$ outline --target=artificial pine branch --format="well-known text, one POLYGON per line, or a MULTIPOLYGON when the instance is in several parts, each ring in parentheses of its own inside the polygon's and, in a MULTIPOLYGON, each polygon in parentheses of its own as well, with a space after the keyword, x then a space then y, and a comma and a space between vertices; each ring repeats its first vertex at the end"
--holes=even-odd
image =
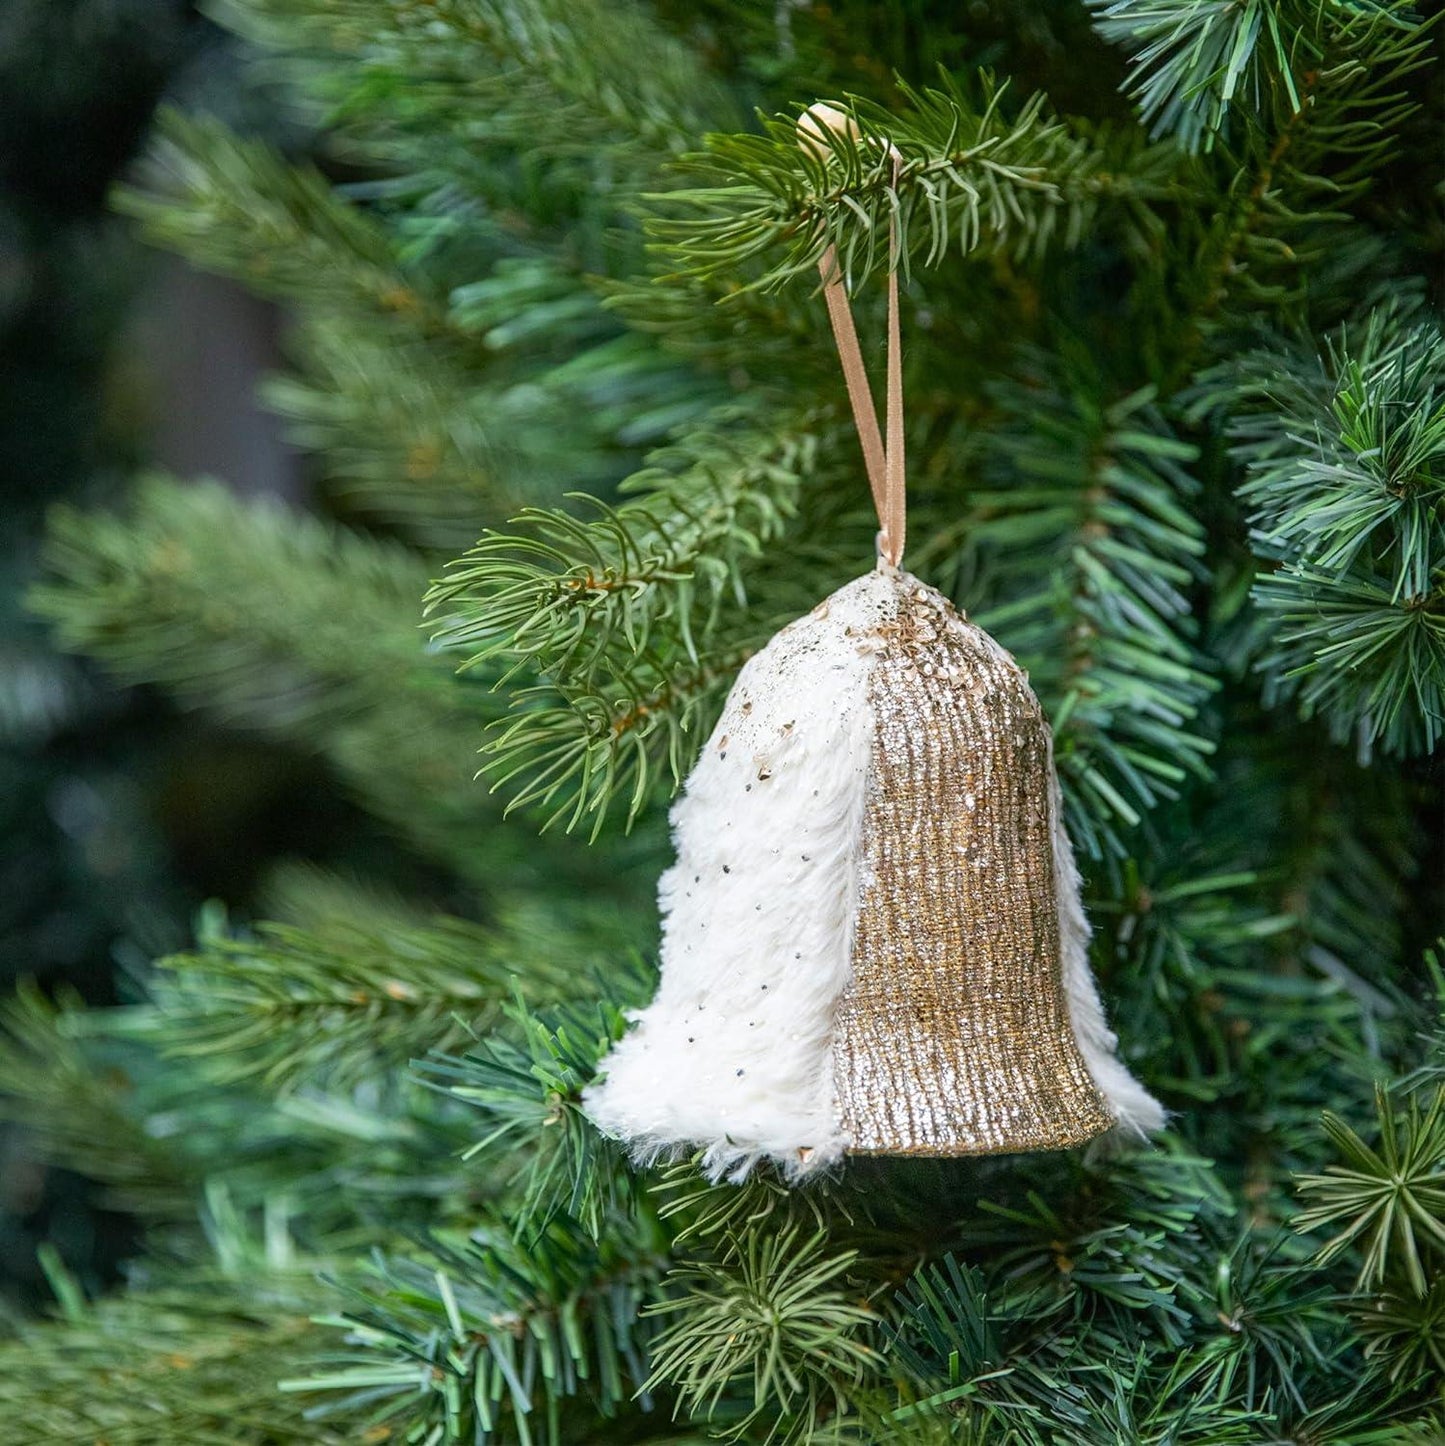
POLYGON ((846 1413, 848 1386, 861 1384, 866 1372, 882 1360, 864 1336, 875 1318, 845 1285, 853 1254, 827 1254, 821 1233, 806 1240, 791 1230, 766 1238, 754 1232, 730 1251, 731 1267, 700 1263, 676 1269, 667 1281, 670 1291, 651 1313, 672 1318, 657 1338, 650 1386, 676 1385, 681 1406, 703 1420, 715 1417, 735 1383, 746 1379, 752 1409, 728 1424, 726 1436, 735 1439, 757 1424, 763 1428, 766 1442, 807 1440, 825 1408, 846 1413))
POLYGON ((356 207, 345 203, 317 170, 293 165, 263 143, 237 137, 215 121, 196 119, 174 111, 166 113, 145 174, 145 184, 119 193, 118 205, 141 223, 150 240, 181 252, 199 267, 239 277, 261 294, 342 308, 360 306, 388 317, 400 334, 436 335, 446 329, 445 307, 398 263, 385 231, 356 207))
POLYGON ((628 481, 629 498, 616 507, 596 503, 600 517, 586 520, 558 510, 522 513, 518 532, 489 532, 429 594, 439 645, 467 653, 466 666, 486 665, 506 682, 521 675, 530 685, 513 693, 518 715, 498 723, 490 750, 497 787, 524 776, 514 802, 537 805, 574 826, 590 815, 599 828, 614 797, 625 797, 629 822, 640 810, 659 767, 678 782, 707 720, 703 711, 716 701, 745 654, 719 657, 717 642, 728 613, 744 600, 743 572, 778 538, 815 463, 817 447, 804 416, 736 429, 715 426, 690 432, 628 481))
POLYGON ((48 549, 50 578, 35 593, 35 606, 53 620, 65 645, 97 655, 125 682, 159 682, 185 703, 322 751, 368 806, 426 851, 496 878, 495 866, 478 853, 489 833, 466 796, 476 729, 499 710, 485 686, 455 687, 442 660, 427 655, 419 628, 426 566, 401 548, 330 527, 269 504, 246 505, 214 484, 183 486, 156 478, 140 489, 129 520, 57 513, 48 549))
POLYGON ((1399 115, 1397 94, 1381 93, 1422 62, 1422 21, 1414 6, 1401 0, 1355 6, 1316 3, 1312 0, 1247 0, 1238 4, 1215 0, 1087 0, 1103 37, 1130 49, 1130 91, 1154 137, 1174 136, 1186 151, 1211 150, 1234 113, 1243 111, 1247 123, 1268 118, 1288 123, 1317 104, 1327 109, 1336 132, 1330 143, 1338 154, 1379 153, 1399 115))
POLYGON ((485 121, 480 137, 472 130, 468 138, 590 158, 619 145, 667 155, 679 149, 679 137, 694 134, 734 112, 728 94, 707 73, 694 54, 644 12, 612 0, 531 0, 506 6, 491 0, 450 0, 440 5, 408 0, 223 0, 222 13, 235 29, 280 47, 309 49, 313 55, 347 62, 339 77, 312 76, 324 93, 337 83, 354 86, 358 71, 378 98, 377 110, 392 120, 428 121, 427 134, 447 133, 473 105, 485 121), (386 94, 392 80, 403 79, 413 92, 402 97, 386 94))
POLYGON ((1387 307, 1332 337, 1324 354, 1289 344, 1250 353, 1205 375, 1198 409, 1229 407, 1233 454, 1245 471, 1239 497, 1250 507, 1251 545, 1263 564, 1254 593, 1265 631, 1257 645, 1257 664, 1275 697, 1298 698, 1304 716, 1322 712, 1336 737, 1397 753, 1430 752, 1445 726, 1445 527, 1440 506, 1445 484, 1445 348, 1438 327, 1387 307))
POLYGON ((499 1024, 502 1010, 518 991, 536 1005, 581 993, 604 921, 574 919, 574 929, 529 911, 499 925, 483 926, 456 919, 438 919, 423 927, 378 926, 336 918, 310 929, 263 923, 251 934, 204 933, 195 951, 159 960, 148 1006, 130 1016, 125 1030, 169 1054, 197 1061, 207 1077, 224 1084, 251 1083, 281 1095, 300 1088, 345 1090, 431 1050, 445 1050, 499 1024))
POLYGON ((581 1110, 581 1090, 595 1076, 600 1058, 623 1032, 625 1022, 616 1007, 572 1007, 535 1014, 520 1000, 507 1012, 506 1027, 480 1037, 460 1056, 434 1052, 420 1067, 424 1081, 482 1112, 485 1130, 467 1152, 469 1156, 486 1156, 499 1171, 512 1161, 510 1184, 517 1198, 511 1224, 522 1238, 548 1230, 559 1211, 592 1239, 599 1240, 630 1194, 619 1151, 600 1138, 581 1110))
MULTIPOLYGON (((78 1000, 55 1006, 30 985, 7 1002, 0 1020, 4 1043, 0 1053, 0 1118, 29 1131, 50 1163, 80 1171, 104 1183, 125 1208, 141 1216, 173 1221, 188 1219, 196 1200, 197 1172, 179 1143, 145 1127, 146 1114, 157 1105, 145 1098, 145 1079, 126 1073, 124 1057, 112 1061, 109 1076, 100 1058, 85 1050, 73 1025, 79 1014, 78 1000)), ((163 1086, 160 1101, 170 1102, 163 1086)))
POLYGON ((655 1243, 643 1238, 630 1253, 609 1240, 594 1246, 560 1218, 521 1249, 502 1226, 476 1228, 465 1246, 454 1248, 433 1240, 431 1261, 379 1258, 368 1281, 345 1288, 346 1309, 320 1322, 346 1333, 341 1345, 324 1354, 315 1373, 284 1383, 282 1389, 328 1393, 333 1403, 319 1419, 335 1411, 365 1420, 372 1429, 417 1430, 437 1441, 488 1443, 509 1437, 523 1446, 566 1446, 565 1407, 579 1395, 607 1416, 639 1411, 633 1400, 642 1384, 649 1328, 638 1307, 655 1292, 660 1265, 655 1243))
POLYGON ((776 287, 802 274, 810 276, 829 247, 836 251, 844 277, 855 284, 884 260, 890 225, 896 227, 901 255, 937 267, 954 249, 965 256, 980 248, 1003 250, 1019 257, 1039 254, 1056 239, 1065 246, 1077 240, 1100 203, 1116 196, 1127 205, 1159 194, 1146 162, 1139 181, 1113 174, 1097 144, 1046 114, 1044 97, 1036 95, 1010 116, 1002 89, 985 80, 978 106, 945 76, 941 88, 900 88, 909 108, 899 114, 854 97, 840 108, 853 124, 825 148, 799 145, 797 129, 789 120, 768 121, 763 135, 712 136, 707 153, 688 158, 687 175, 698 184, 663 194, 650 230, 670 264, 689 277, 747 277, 750 288, 776 287), (888 148, 901 156, 896 177, 888 148))
POLYGON ((1185 468, 1197 452, 1174 434, 1147 390, 1109 402, 1098 396, 1102 380, 1080 353, 1059 377, 1039 359, 1019 382, 995 388, 1003 418, 989 440, 989 487, 973 492, 971 516, 958 529, 965 550, 990 561, 1000 596, 979 611, 980 620, 1025 662, 1052 717, 1059 765, 1068 790, 1070 824, 1078 843, 1094 855, 1123 852, 1122 835, 1190 778, 1202 776, 1213 744, 1196 721, 1213 685, 1196 643, 1189 596, 1203 550, 1203 530, 1188 509, 1198 487, 1185 468), (1048 586, 1038 586, 1039 555, 1048 556, 1048 586))
POLYGON ((320 1346, 325 1333, 307 1318, 324 1297, 307 1270, 298 1269, 256 1285, 211 1271, 151 1289, 122 1294, 75 1308, 61 1322, 29 1323, 0 1344, 0 1409, 6 1413, 11 1440, 29 1446, 103 1440, 113 1446, 270 1446, 279 1441, 306 1441, 311 1446, 339 1446, 356 1440, 356 1417, 335 1416, 324 1423, 307 1418, 310 1401, 276 1391, 277 1375, 320 1346))

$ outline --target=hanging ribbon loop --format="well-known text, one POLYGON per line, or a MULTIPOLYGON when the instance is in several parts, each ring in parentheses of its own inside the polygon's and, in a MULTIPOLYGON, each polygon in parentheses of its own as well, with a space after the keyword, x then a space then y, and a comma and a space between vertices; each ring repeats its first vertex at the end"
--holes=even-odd
MULTIPOLYGON (((882 433, 839 260, 831 243, 825 248, 819 263, 825 299, 880 526, 878 548, 881 561, 896 568, 902 559, 906 530, 905 457, 898 269, 900 260, 896 216, 890 215, 885 420, 882 433)), ((817 153, 820 142, 828 146, 831 136, 845 134, 857 140, 857 127, 850 117, 832 107, 818 103, 803 114, 798 123, 800 144, 817 153)), ((889 145, 893 184, 896 189, 902 162, 896 149, 889 145)))

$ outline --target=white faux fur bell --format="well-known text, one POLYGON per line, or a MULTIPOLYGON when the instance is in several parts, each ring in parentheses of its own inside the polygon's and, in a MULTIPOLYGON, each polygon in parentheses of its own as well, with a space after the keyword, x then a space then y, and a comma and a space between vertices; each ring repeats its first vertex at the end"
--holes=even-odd
POLYGON ((656 996, 604 1062, 584 1106, 602 1131, 626 1140, 639 1161, 700 1148, 707 1173, 740 1178, 763 1157, 799 1178, 852 1152, 951 1155, 1071 1146, 1116 1126, 1138 1134, 1160 1127, 1164 1112, 1118 1061, 1087 961, 1088 934, 1075 864, 1062 821, 1048 728, 1024 675, 1009 655, 938 593, 904 572, 882 565, 785 628, 745 666, 672 814, 678 861, 661 879, 661 978, 656 996))

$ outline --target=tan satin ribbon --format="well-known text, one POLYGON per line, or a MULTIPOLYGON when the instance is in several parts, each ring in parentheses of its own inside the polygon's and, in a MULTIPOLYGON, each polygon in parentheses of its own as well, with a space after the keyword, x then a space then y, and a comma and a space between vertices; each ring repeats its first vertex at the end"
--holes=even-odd
MULTIPOLYGON (((825 298, 880 525, 878 548, 880 557, 892 567, 898 567, 903 553, 906 530, 905 466, 898 269, 898 238, 896 218, 890 216, 885 425, 887 441, 880 432, 875 404, 835 247, 828 245, 819 261, 825 298)), ((902 158, 894 152, 892 180, 896 191, 902 158)))

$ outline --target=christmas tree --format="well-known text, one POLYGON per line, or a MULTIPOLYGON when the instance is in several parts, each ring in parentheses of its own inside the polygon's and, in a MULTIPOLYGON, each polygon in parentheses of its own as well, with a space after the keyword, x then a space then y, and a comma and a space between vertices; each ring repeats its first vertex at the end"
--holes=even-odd
POLYGON ((421 1442, 1378 1443, 1445 1441, 1445 989, 1438 750, 1445 721, 1445 347, 1438 322, 1440 74, 1431 26, 1396 0, 1102 0, 1084 5, 642 4, 591 0, 219 0, 213 9, 326 142, 314 167, 197 114, 169 114, 119 204, 151 240, 288 305, 294 367, 267 392, 316 466, 312 514, 240 500, 216 482, 147 477, 119 514, 58 510, 34 604, 65 646, 193 707, 308 750, 404 847, 408 867, 374 876, 293 870, 268 921, 208 910, 191 951, 156 962, 135 1005, 88 1012, 24 993, 9 1007, 0 1091, 49 1157, 105 1183, 145 1231, 125 1289, 91 1300, 49 1251, 55 1310, 0 1345, 0 1400, 15 1440, 124 1443, 421 1442), (1126 1063, 1171 1111, 1153 1144, 959 1160, 859 1159, 795 1189, 771 1173, 713 1182, 688 1158, 639 1168, 582 1113, 581 1094, 656 976, 655 880, 669 860, 665 813, 746 657, 872 560, 875 525, 817 277, 834 247, 866 339, 881 339, 891 230, 902 283, 912 571, 950 596, 1026 665, 1048 715, 1094 932, 1093 960, 1126 1063), (797 116, 820 99, 852 118, 826 148, 798 145, 797 116))

